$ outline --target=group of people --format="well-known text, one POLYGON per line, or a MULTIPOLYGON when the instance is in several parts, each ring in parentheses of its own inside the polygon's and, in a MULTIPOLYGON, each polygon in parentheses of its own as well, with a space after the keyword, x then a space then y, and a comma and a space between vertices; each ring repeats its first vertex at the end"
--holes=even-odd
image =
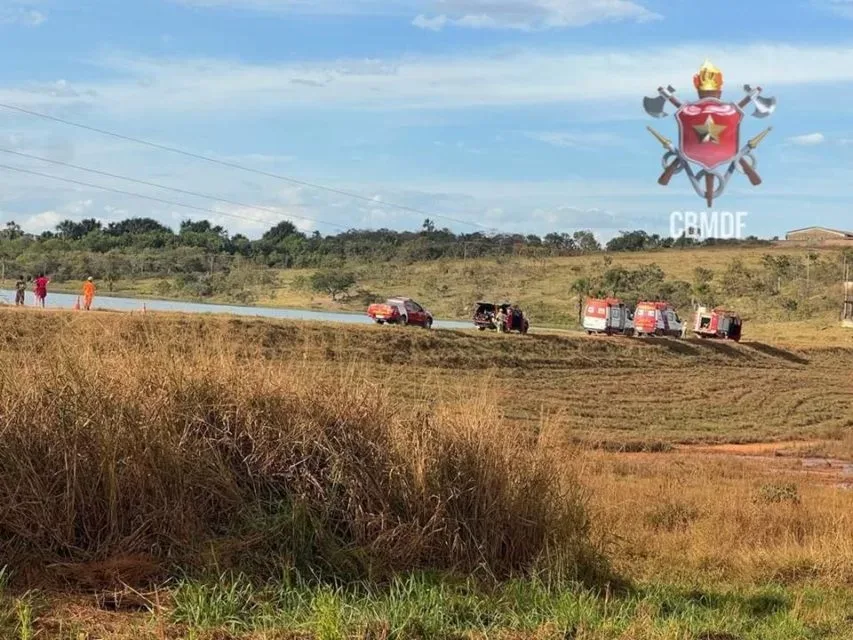
MULTIPOLYGON (((33 281, 33 292, 35 300, 35 305, 44 308, 47 295, 47 288, 50 280, 44 273, 40 273, 33 281)), ((95 294, 96 288, 92 277, 90 275, 84 283, 82 288, 83 300, 83 309, 90 310, 95 294)), ((22 274, 17 281, 15 287, 15 302, 16 306, 24 306, 25 302, 25 294, 28 283, 22 274)))

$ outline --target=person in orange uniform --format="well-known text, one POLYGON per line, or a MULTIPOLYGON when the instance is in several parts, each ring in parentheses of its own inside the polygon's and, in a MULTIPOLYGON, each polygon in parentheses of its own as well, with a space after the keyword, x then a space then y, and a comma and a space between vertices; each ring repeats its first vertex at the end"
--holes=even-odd
POLYGON ((92 276, 89 276, 83 286, 84 309, 88 311, 91 307, 95 293, 95 287, 92 276))

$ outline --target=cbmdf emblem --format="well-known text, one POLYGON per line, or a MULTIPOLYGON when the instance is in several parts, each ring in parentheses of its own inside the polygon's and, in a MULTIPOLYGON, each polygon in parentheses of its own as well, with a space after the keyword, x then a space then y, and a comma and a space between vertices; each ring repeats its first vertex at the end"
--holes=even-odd
POLYGON ((662 185, 667 185, 675 174, 685 172, 698 195, 704 198, 710 208, 715 199, 721 196, 735 171, 744 173, 753 185, 761 184, 761 179, 756 170, 757 163, 753 152, 770 131, 769 127, 741 146, 740 128, 745 116, 745 110, 751 103, 754 107, 752 117, 765 118, 772 114, 776 106, 776 99, 761 96, 761 88, 744 85, 745 97, 738 103, 722 101, 723 73, 707 60, 693 79, 699 100, 692 102, 683 102, 675 96, 675 89, 671 86, 658 88, 658 96, 645 98, 643 104, 647 113, 657 119, 669 116, 664 109, 669 102, 676 108, 674 116, 678 129, 678 147, 651 127, 647 128, 666 149, 662 162, 664 170, 658 181, 662 185))

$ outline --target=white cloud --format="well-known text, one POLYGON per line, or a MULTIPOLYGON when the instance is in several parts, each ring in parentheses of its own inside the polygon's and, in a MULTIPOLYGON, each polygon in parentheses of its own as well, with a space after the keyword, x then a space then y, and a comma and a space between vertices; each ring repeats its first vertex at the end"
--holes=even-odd
POLYGON ((54 211, 51 210, 42 212, 23 218, 19 218, 16 220, 24 231, 28 233, 39 234, 45 231, 52 230, 66 217, 54 211))
POLYGON ((380 14, 404 17, 417 13, 411 24, 417 27, 433 30, 439 30, 449 25, 479 29, 514 29, 527 31, 582 26, 597 22, 625 20, 644 21, 661 18, 633 0, 346 0, 171 0, 182 5, 210 9, 233 9, 281 13, 316 15, 331 14, 380 14))
POLYGON ((662 18, 633 0, 434 0, 431 4, 442 12, 431 18, 422 14, 412 23, 417 26, 436 30, 448 25, 478 29, 510 29, 528 31, 585 26, 597 22, 630 20, 643 22, 662 18))
POLYGON ((814 146, 822 144, 825 142, 825 136, 821 133, 813 133, 791 137, 787 139, 789 143, 800 146, 814 146))
POLYGON ((409 56, 393 59, 368 59, 321 62, 293 62, 263 65, 216 58, 151 58, 113 52, 94 60, 120 79, 95 83, 68 80, 39 85, 0 88, 0 101, 26 106, 85 105, 122 114, 158 111, 191 113, 245 111, 249 105, 255 113, 288 108, 361 109, 444 109, 490 106, 511 106, 630 101, 637 104, 637 117, 643 117, 639 99, 661 84, 673 83, 684 97, 692 95, 691 77, 710 50, 715 64, 723 68, 731 93, 740 95, 739 85, 760 82, 764 87, 853 83, 853 44, 827 46, 774 44, 725 46, 696 44, 664 49, 575 51, 522 51, 460 56, 409 56))
POLYGON ((192 217, 205 217, 215 225, 220 225, 228 229, 231 234, 239 233, 251 238, 257 238, 270 228, 286 220, 292 222, 300 232, 309 233, 316 229, 316 224, 311 220, 307 220, 299 214, 300 218, 292 214, 291 207, 264 207, 265 210, 227 205, 223 205, 215 208, 221 215, 197 216, 192 217))
POLYGON ((47 20, 47 16, 38 10, 23 6, 17 3, 12 3, 11 6, 4 6, 0 5, 0 25, 9 24, 18 24, 27 27, 37 27, 42 24, 47 20))
POLYGON ((832 12, 844 18, 853 19, 853 0, 815 0, 816 6, 832 12))
POLYGON ((445 15, 441 15, 430 18, 426 17, 421 13, 412 20, 412 25, 427 30, 439 31, 447 25, 448 21, 447 17, 445 15))
POLYGON ((605 146, 618 146, 624 143, 624 139, 614 134, 606 133, 591 133, 556 131, 550 132, 531 132, 527 133, 527 137, 557 147, 587 149, 605 146))
POLYGON ((8 216, 10 220, 14 218, 25 232, 39 234, 45 231, 53 231, 60 222, 66 219, 77 219, 85 217, 92 208, 93 203, 91 199, 71 201, 57 208, 21 216, 8 216))
POLYGON ((346 15, 363 13, 372 14, 379 14, 396 13, 411 5, 410 0, 172 0, 175 4, 206 9, 233 9, 265 12, 272 13, 287 13, 309 15, 321 15, 325 14, 346 15))

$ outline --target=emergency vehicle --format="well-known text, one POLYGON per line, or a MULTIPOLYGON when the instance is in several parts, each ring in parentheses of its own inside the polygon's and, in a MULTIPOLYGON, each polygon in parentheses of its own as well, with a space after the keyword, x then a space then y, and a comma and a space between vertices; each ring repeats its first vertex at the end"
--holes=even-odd
POLYGON ((595 333, 632 335, 634 331, 633 315, 630 309, 620 300, 616 298, 591 298, 586 300, 582 326, 591 335, 595 333))
POLYGON ((639 301, 635 310, 633 322, 635 332, 637 336, 649 335, 681 337, 684 324, 671 304, 664 301, 639 301))
POLYGON ((743 321, 737 313, 720 307, 709 310, 703 306, 699 306, 696 311, 693 330, 696 335, 703 338, 713 338, 728 339, 740 342, 743 321))

